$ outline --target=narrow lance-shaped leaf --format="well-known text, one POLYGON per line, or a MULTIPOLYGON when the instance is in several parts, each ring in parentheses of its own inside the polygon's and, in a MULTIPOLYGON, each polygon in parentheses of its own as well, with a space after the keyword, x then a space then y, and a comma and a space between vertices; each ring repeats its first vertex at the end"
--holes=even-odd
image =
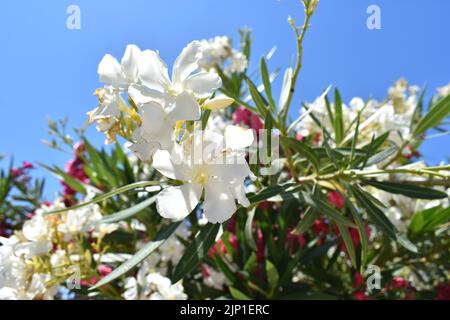
POLYGON ((316 211, 322 213, 328 217, 328 218, 334 220, 332 221, 338 222, 345 226, 350 227, 355 227, 354 223, 343 215, 340 211, 331 206, 320 198, 319 199, 319 195, 311 197, 309 194, 303 193, 304 198, 306 203, 312 207, 316 211))
POLYGON ((302 142, 289 137, 285 137, 281 136, 281 141, 294 150, 311 162, 311 163, 317 171, 319 170, 320 162, 319 158, 315 151, 306 144, 302 142))
MULTIPOLYGON (((361 243, 361 271, 363 271, 367 263, 368 252, 369 248, 369 240, 368 236, 366 232, 365 225, 362 219, 361 215, 357 210, 352 203, 349 198, 344 195, 347 207, 348 207, 358 228, 358 232, 360 237, 361 243)), ((348 190, 348 184, 345 184, 345 185, 348 190)))
POLYGON ((396 153, 398 149, 396 146, 392 146, 370 157, 367 161, 365 165, 365 167, 368 167, 379 163, 387 159, 396 153))
POLYGON ((185 252, 183 256, 180 260, 175 268, 172 281, 176 282, 183 278, 184 276, 196 268, 207 254, 210 248, 214 245, 216 237, 220 228, 220 224, 211 224, 209 223, 201 229, 194 239, 192 243, 187 247, 185 252))
POLYGON ((396 241, 402 246, 408 250, 412 252, 417 253, 418 251, 416 246, 412 243, 403 235, 399 233, 399 232, 393 224, 377 206, 371 202, 365 193, 357 187, 350 186, 350 189, 357 200, 360 204, 365 210, 371 219, 387 236, 396 241))
POLYGON ((338 227, 341 236, 346 248, 348 254, 352 263, 353 267, 357 268, 356 267, 356 257, 355 250, 352 238, 347 227, 343 226, 341 223, 335 222, 338 227))
POLYGON ((175 231, 182 222, 177 222, 170 225, 155 237, 153 241, 148 243, 141 249, 131 258, 114 270, 109 274, 88 290, 93 290, 104 285, 121 276, 130 270, 145 259, 155 250, 165 242, 175 231))
POLYGON ((270 112, 267 109, 266 104, 263 97, 261 95, 256 87, 250 79, 246 78, 246 81, 253 101, 255 102, 256 108, 259 114, 262 118, 266 118, 266 113, 270 112))
POLYGON ((335 92, 335 99, 334 103, 335 109, 334 126, 336 142, 338 144, 342 141, 344 132, 344 122, 343 118, 342 101, 340 94, 338 89, 336 87, 335 92))
POLYGON ((148 207, 156 201, 157 197, 157 195, 155 195, 129 208, 115 213, 104 217, 98 222, 101 223, 111 223, 121 221, 131 217, 135 215, 143 210, 148 207))
POLYGON ((100 202, 127 191, 139 188, 150 186, 158 185, 161 183, 158 181, 140 181, 142 182, 137 182, 129 184, 111 191, 107 193, 100 195, 91 200, 84 202, 78 204, 69 208, 60 209, 49 212, 46 212, 46 214, 53 214, 60 213, 85 207, 92 204, 100 202))
POLYGON ((270 79, 268 71, 266 62, 264 57, 262 57, 260 63, 261 75, 264 87, 269 104, 269 105, 274 113, 276 110, 276 106, 273 97, 272 92, 270 79))
POLYGON ((443 199, 449 197, 445 192, 425 187, 413 185, 404 184, 404 183, 384 181, 370 180, 364 180, 364 182, 378 189, 391 193, 404 195, 404 196, 417 199, 443 199))
POLYGON ((318 216, 318 214, 309 207, 305 210, 305 212, 302 218, 299 222, 295 229, 291 232, 294 233, 292 234, 299 235, 307 231, 313 224, 315 220, 318 216))
POLYGON ((435 103, 418 123, 414 131, 414 135, 418 135, 429 129, 439 125, 450 113, 450 94, 435 103))

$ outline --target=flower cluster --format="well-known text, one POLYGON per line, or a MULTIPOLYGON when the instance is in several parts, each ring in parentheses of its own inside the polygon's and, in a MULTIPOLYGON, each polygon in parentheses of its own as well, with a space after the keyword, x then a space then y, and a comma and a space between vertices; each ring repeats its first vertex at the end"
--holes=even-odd
POLYGON ((184 48, 174 63, 170 79, 167 66, 156 51, 148 50, 142 51, 134 45, 129 45, 120 64, 116 59, 109 55, 105 56, 100 63, 98 70, 100 80, 107 83, 108 87, 99 93, 99 106, 89 113, 90 121, 97 121, 99 129, 107 132, 107 136, 112 137, 112 127, 101 128, 105 120, 122 125, 120 118, 123 112, 131 116, 127 119, 134 122, 130 149, 143 161, 153 161, 153 167, 169 179, 184 181, 183 185, 171 186, 162 191, 158 197, 157 204, 158 211, 163 217, 175 220, 182 220, 197 207, 204 192, 203 210, 207 220, 214 223, 227 221, 236 210, 235 199, 243 206, 249 206, 243 187, 244 181, 251 173, 245 159, 244 149, 253 143, 253 132, 228 125, 223 135, 212 131, 201 131, 200 123, 189 123, 200 119, 202 109, 216 109, 228 106, 233 100, 223 96, 212 98, 214 91, 221 86, 221 79, 213 69, 205 67, 205 60, 218 60, 222 63, 228 57, 225 53, 230 49, 222 43, 222 37, 212 41, 193 41, 184 48), (120 93, 127 93, 133 106, 127 106, 120 93))

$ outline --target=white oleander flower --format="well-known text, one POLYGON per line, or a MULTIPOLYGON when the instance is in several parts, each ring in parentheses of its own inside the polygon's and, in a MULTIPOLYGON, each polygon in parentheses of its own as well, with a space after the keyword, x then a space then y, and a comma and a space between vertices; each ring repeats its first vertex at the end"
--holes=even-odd
POLYGON ((175 145, 172 154, 165 150, 159 150, 154 154, 153 165, 160 173, 169 178, 184 181, 182 185, 169 187, 160 192, 157 199, 157 211, 163 217, 175 220, 182 220, 195 209, 204 191, 203 210, 205 217, 212 223, 221 223, 229 219, 236 210, 235 198, 242 206, 248 206, 249 202, 244 192, 244 180, 252 174, 246 161, 244 149, 253 143, 253 131, 249 129, 246 130, 236 126, 228 126, 225 131, 225 136, 209 131, 196 132, 184 146, 175 145))
POLYGON ((188 296, 184 293, 184 289, 181 282, 174 284, 171 283, 170 279, 150 270, 145 262, 141 268, 140 268, 136 277, 129 277, 125 279, 124 286, 125 292, 121 295, 127 300, 186 300, 188 296))
POLYGON ((247 69, 248 65, 248 61, 246 56, 241 52, 233 48, 232 53, 230 58, 231 62, 228 68, 226 69, 228 70, 232 73, 237 72, 243 72, 247 69))
POLYGON ((27 259, 37 255, 41 255, 46 253, 50 251, 52 247, 52 243, 50 239, 51 225, 46 216, 40 214, 36 214, 32 218, 24 223, 22 230, 23 235, 28 242, 23 242, 17 245, 19 251, 27 256, 27 259))
POLYGON ((213 38, 208 40, 201 40, 200 42, 202 49, 203 54, 199 61, 199 65, 202 69, 207 70, 214 70, 217 66, 222 67, 227 58, 229 58, 232 51, 231 41, 229 37, 225 36, 217 36, 213 38))
POLYGON ((140 57, 143 52, 135 45, 132 44, 127 46, 127 47, 120 64, 116 58, 109 54, 104 56, 99 64, 98 69, 99 80, 104 83, 111 85, 116 90, 127 90, 130 85, 139 81, 138 74, 138 62, 140 57))
MULTIPOLYGON (((17 237, 13 236, 8 239, 4 238, 0 238, 0 300, 28 300, 37 298, 42 299, 52 299, 56 293, 56 287, 47 285, 52 276, 34 272, 32 268, 27 263, 27 258, 26 254, 22 254, 18 247, 21 243, 17 237)), ((37 233, 33 231, 32 234, 36 235, 37 233)))
POLYGON ((74 210, 69 210, 62 218, 62 223, 58 225, 58 231, 64 234, 67 241, 73 237, 71 236, 81 233, 85 233, 93 229, 97 221, 101 220, 102 216, 99 205, 93 205, 74 210))
POLYGON ((185 250, 185 246, 181 243, 177 237, 178 236, 184 239, 188 238, 190 232, 189 231, 184 224, 179 226, 175 232, 175 234, 170 237, 159 247, 158 251, 160 254, 160 260, 163 262, 170 262, 175 266, 182 256, 185 250))
MULTIPOLYGON (((98 98, 98 106, 92 110, 87 113, 89 123, 102 119, 107 120, 112 117, 116 118, 120 116, 120 113, 123 109, 123 101, 118 90, 115 90, 113 86, 109 85, 103 88, 97 89, 95 93, 98 98)), ((109 129, 109 127, 100 125, 106 121, 102 121, 97 128, 100 131, 105 131, 109 129)))
POLYGON ((437 88, 438 95, 441 97, 446 97, 444 96, 450 95, 450 82, 449 84, 437 88))
POLYGON ((202 268, 203 282, 206 286, 214 288, 218 290, 223 290, 225 285, 229 285, 229 282, 223 272, 220 272, 211 267, 210 267, 205 264, 200 268, 202 268))
POLYGON ((131 86, 129 92, 133 100, 142 112, 142 126, 136 130, 133 138, 135 142, 130 148, 143 160, 149 160, 157 149, 170 149, 174 125, 178 121, 198 120, 200 116, 200 106, 196 99, 208 99, 215 90, 221 86, 221 79, 215 72, 197 72, 199 67, 198 62, 201 56, 201 45, 197 40, 187 45, 175 61, 172 72, 172 79, 169 79, 167 67, 157 52, 148 50, 143 52, 138 60, 140 83, 131 86))

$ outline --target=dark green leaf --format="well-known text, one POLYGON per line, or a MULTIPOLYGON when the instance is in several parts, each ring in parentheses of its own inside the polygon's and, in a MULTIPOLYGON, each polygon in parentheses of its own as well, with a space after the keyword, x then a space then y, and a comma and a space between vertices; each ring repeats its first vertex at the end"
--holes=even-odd
POLYGON ((266 62, 264 57, 262 57, 260 63, 261 75, 265 91, 269 102, 269 105, 274 113, 276 111, 276 107, 272 94, 271 84, 266 62))
POLYGON ((187 274, 196 268, 207 254, 210 248, 214 245, 216 237, 220 228, 220 224, 211 224, 209 223, 200 230, 193 240, 193 242, 187 247, 185 252, 183 256, 180 260, 175 268, 173 276, 173 281, 174 283, 180 280, 187 274))
POLYGON ((439 191, 431 188, 421 187, 423 186, 410 185, 402 183, 385 181, 369 180, 364 180, 364 182, 374 187, 385 191, 390 193, 399 194, 412 198, 421 199, 441 199, 449 197, 445 192, 439 191))
POLYGON ((414 135, 419 135, 429 129, 439 125, 450 113, 450 94, 449 94, 436 102, 428 111, 424 116, 418 123, 414 131, 414 135))
POLYGON ((281 141, 288 146, 311 162, 311 163, 317 171, 319 170, 320 162, 319 158, 315 151, 305 143, 294 139, 289 137, 285 137, 281 136, 281 141))

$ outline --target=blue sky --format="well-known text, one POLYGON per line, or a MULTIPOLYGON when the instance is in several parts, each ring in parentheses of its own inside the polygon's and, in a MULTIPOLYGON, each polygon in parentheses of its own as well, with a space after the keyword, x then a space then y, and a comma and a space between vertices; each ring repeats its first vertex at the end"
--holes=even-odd
MULTIPOLYGON (((49 149, 40 142, 46 138, 46 117, 57 119, 68 116, 72 127, 81 127, 85 120, 85 113, 97 104, 93 92, 99 85, 96 72, 98 63, 106 52, 121 58, 127 44, 134 43, 144 49, 157 49, 170 65, 182 48, 191 40, 207 38, 217 35, 232 35, 237 42, 239 27, 250 27, 253 31, 253 68, 257 67, 259 58, 275 45, 278 49, 269 66, 285 68, 292 63, 295 56, 295 44, 287 18, 290 14, 299 24, 303 16, 299 0, 118 0, 27 1, 17 0, 2 3, 0 13, 0 31, 2 42, 0 57, 2 65, 0 108, 2 120, 0 128, 0 153, 14 156, 17 162, 25 160, 63 166, 68 156, 49 149), (81 30, 66 29, 66 9, 73 3, 81 8, 81 30)), ((428 97, 436 88, 450 82, 450 42, 448 36, 450 29, 450 1, 442 0, 321 0, 305 41, 304 61, 295 102, 313 99, 330 84, 338 86, 347 102, 354 96, 383 98, 389 85, 403 75, 413 84, 428 84, 428 97), (382 30, 368 30, 366 26, 367 6, 375 4, 381 8, 382 30)), ((431 163, 448 157, 449 137, 428 141, 422 150, 431 163)), ((103 136, 92 128, 88 132, 88 137, 99 146, 103 141, 103 136)), ((58 191, 59 185, 55 178, 48 177, 48 192, 58 191)), ((39 170, 38 175, 46 175, 45 171, 39 170)))

